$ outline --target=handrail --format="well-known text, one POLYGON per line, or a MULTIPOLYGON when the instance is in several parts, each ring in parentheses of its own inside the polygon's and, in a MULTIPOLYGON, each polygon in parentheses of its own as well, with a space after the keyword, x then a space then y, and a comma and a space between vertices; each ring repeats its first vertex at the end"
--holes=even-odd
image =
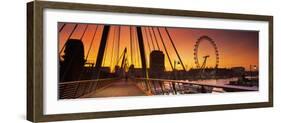
POLYGON ((62 99, 69 99, 78 98, 86 94, 97 90, 98 89, 103 87, 109 84, 114 80, 120 79, 118 78, 107 78, 105 79, 101 79, 87 80, 83 80, 73 81, 63 82, 59 83, 59 98, 62 99))
POLYGON ((155 81, 167 81, 177 83, 190 84, 204 86, 213 87, 220 88, 233 89, 237 90, 250 91, 258 91, 258 88, 256 87, 247 87, 243 86, 231 85, 213 84, 198 82, 191 82, 184 80, 175 80, 161 79, 145 78, 134 78, 137 80, 145 80, 152 81, 150 80, 155 81))
POLYGON ((60 85, 73 84, 77 83, 81 83, 94 82, 107 81, 115 80, 119 78, 107 78, 105 79, 101 79, 87 80, 82 80, 74 81, 62 82, 58 84, 60 85))

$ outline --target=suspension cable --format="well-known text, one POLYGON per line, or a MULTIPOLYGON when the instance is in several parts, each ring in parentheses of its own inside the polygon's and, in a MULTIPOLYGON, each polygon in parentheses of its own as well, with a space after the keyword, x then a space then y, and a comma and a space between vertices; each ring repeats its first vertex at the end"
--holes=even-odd
POLYGON ((149 43, 147 31, 144 27, 144 30, 145 34, 147 45, 148 43, 149 52, 150 54, 151 50, 150 43, 149 43))
POLYGON ((117 29, 115 28, 114 27, 113 37, 112 41, 113 39, 112 43, 112 47, 111 56, 110 62, 110 66, 111 68, 113 64, 112 60, 113 60, 114 46, 116 46, 114 44, 116 39, 116 35, 117 29))
POLYGON ((174 68, 169 55, 166 47, 164 43, 163 37, 162 36, 159 30, 159 28, 157 28, 160 38, 164 48, 165 52, 167 55, 169 62, 171 66, 172 70, 174 70, 174 68))
MULTIPOLYGON (((136 48, 135 36, 136 37, 134 28, 132 28, 132 37, 133 49, 136 50, 137 46, 136 48)), ((134 62, 135 68, 137 66, 137 52, 134 51, 134 54, 135 52, 136 54, 135 53, 134 56, 134 60, 135 64, 134 62)))
POLYGON ((65 47, 66 43, 71 37, 72 35, 75 31, 78 25, 79 24, 75 24, 74 28, 73 29, 67 39, 59 53, 60 56, 65 47))
POLYGON ((65 26, 67 24, 63 24, 61 28, 60 27, 59 32, 61 32, 65 26))
POLYGON ((148 32, 153 46, 153 50, 155 50, 155 47, 153 39, 151 33, 149 29, 149 27, 147 27, 148 32))
MULTIPOLYGON (((107 57, 107 51, 108 53, 107 49, 108 50, 107 46, 108 48, 108 43, 109 37, 108 39, 109 36, 108 36, 106 40, 107 40, 106 43, 104 55, 104 58, 102 62, 102 66, 105 66, 106 59, 107 57)), ((112 27, 110 27, 110 30, 109 35, 112 33, 112 30, 111 32, 112 27)))
POLYGON ((148 40, 148 38, 147 31, 144 29, 146 40, 148 47, 148 53, 146 53, 147 57, 146 61, 147 60, 146 62, 148 66, 150 63, 149 64, 151 50, 150 44, 148 40), (147 63, 147 61, 148 61, 148 62, 147 63))
POLYGON ((116 65, 118 65, 117 62, 119 57, 120 43, 120 37, 121 31, 121 27, 119 25, 118 29, 118 33, 117 37, 118 35, 117 46, 117 52, 116 61, 116 65))
MULTIPOLYGON (((71 57, 70 62, 67 64, 67 66, 66 66, 66 71, 68 71, 70 68, 74 58, 74 56, 71 57)), ((83 33, 82 33, 82 36, 80 37, 80 40, 82 39, 87 29, 88 25, 86 25, 86 27, 83 33)), ((66 75, 66 72, 65 73, 63 73, 62 78, 65 78, 66 75)), ((80 80, 81 77, 81 72, 78 79, 80 80)), ((82 71, 84 71, 83 69, 82 71)), ((84 58, 83 58, 84 61, 84 58)), ((66 44, 66 43, 65 43, 66 44)), ((84 55, 84 54, 83 54, 84 55)), ((84 68, 83 68, 84 69, 84 68)))
POLYGON ((82 40, 88 28, 88 24, 87 24, 83 33, 82 32, 82 37, 81 35, 80 40, 82 40))
MULTIPOLYGON (((82 37, 81 35, 80 40, 82 40, 86 32, 88 29, 88 24, 87 24, 83 33, 82 32, 82 37)), ((79 79, 77 80, 80 80, 82 75, 83 74, 85 70, 84 66, 83 65, 82 71, 79 76, 79 79)), ((84 59, 86 63, 87 60, 84 59)), ((83 42, 84 41, 82 41, 82 42, 83 42)), ((84 55, 84 54, 83 53, 83 55, 84 55)), ((85 65, 85 64, 84 63, 84 65, 85 65)))
POLYGON ((160 49, 160 48, 156 37, 154 29, 151 27, 152 32, 156 43, 158 48, 159 51, 160 49))
POLYGON ((118 59, 117 63, 118 65, 120 60, 121 62, 121 60, 125 54, 125 52, 123 50, 119 58, 118 59))
MULTIPOLYGON (((186 70, 183 63, 181 58, 178 52, 172 39, 170 35, 168 30, 167 29, 166 27, 165 30, 168 36, 170 41, 171 41, 173 47, 177 55, 177 56, 179 59, 183 69, 184 69, 185 72, 186 70)), ((158 27, 158 31, 161 31, 159 29, 158 27)))
POLYGON ((129 27, 129 31, 130 39, 130 48, 131 60, 131 64, 133 64, 133 48, 132 35, 132 31, 131 33, 132 29, 130 25, 129 27))
POLYGON ((90 46, 86 56, 86 60, 87 62, 88 58, 92 45, 95 38, 96 33, 98 30, 98 26, 99 28, 98 24, 95 29, 94 34, 91 40, 90 46))

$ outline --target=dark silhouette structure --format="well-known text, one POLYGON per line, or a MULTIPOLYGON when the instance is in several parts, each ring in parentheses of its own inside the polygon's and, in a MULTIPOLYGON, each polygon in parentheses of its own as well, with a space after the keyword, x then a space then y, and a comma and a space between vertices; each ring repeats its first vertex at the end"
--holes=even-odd
POLYGON ((150 63, 149 76, 153 78, 160 78, 162 75, 165 69, 164 58, 164 54, 163 52, 158 50, 155 50, 151 52, 150 57, 150 63))
MULTIPOLYGON (((150 54, 150 58, 149 77, 152 78, 161 78, 164 72, 165 68, 164 59, 165 61, 165 56, 163 52, 159 50, 153 50, 150 54)), ((152 93, 156 94, 158 93, 157 88, 158 87, 159 87, 161 88, 161 92, 163 92, 163 83, 162 83, 158 81, 153 81, 152 84, 154 88, 154 92, 152 93)))
POLYGON ((125 46, 123 53, 119 56, 120 46, 121 26, 117 26, 104 25, 103 28, 99 34, 99 44, 96 61, 92 61, 88 60, 88 54, 90 53, 93 41, 97 41, 95 37, 99 27, 97 25, 86 56, 84 60, 84 46, 82 41, 81 41, 89 25, 85 27, 84 31, 79 39, 69 39, 77 26, 76 24, 64 46, 60 50, 59 55, 61 56, 59 70, 60 77, 59 90, 59 99, 69 99, 95 97, 125 96, 148 95, 183 94, 196 93, 209 93, 213 91, 213 88, 221 88, 227 91, 254 91, 259 90, 252 87, 258 86, 258 78, 254 78, 252 76, 258 77, 258 71, 251 71, 251 64, 250 67, 250 71, 245 71, 245 68, 241 67, 225 68, 218 68, 219 60, 219 56, 217 47, 214 41, 209 36, 201 36, 196 42, 194 50, 194 57, 196 68, 187 70, 167 28, 161 29, 158 27, 147 27, 133 26, 134 30, 130 27, 130 52, 131 58, 130 65, 127 72, 128 63, 127 58, 127 49, 125 46), (199 45, 203 41, 208 41, 214 47, 216 63, 214 67, 207 67, 206 65, 209 55, 203 56, 204 60, 200 65, 198 58, 199 45), (206 81, 212 81, 218 79, 232 78, 235 77, 239 77, 239 81, 230 81, 229 84, 238 87, 233 87, 228 85, 204 83, 206 81), (110 66, 105 65, 107 51, 108 48, 107 43, 112 43, 110 66), (177 59, 172 59, 169 54, 170 47, 166 47, 167 41, 171 41, 172 47, 176 54, 177 59), (165 56, 167 59, 168 63, 173 70, 165 70, 165 56), (149 61, 147 61, 146 54, 146 42, 149 50, 149 61), (181 65, 183 69, 177 69, 176 65, 181 65), (159 40, 163 47, 161 50, 159 46, 159 40), (110 70, 112 66, 116 66, 114 70, 110 70), (154 43, 156 43, 158 49, 154 47, 154 43), (153 48, 149 47, 151 42, 153 48), (116 58, 116 61, 112 60, 112 58, 116 58), (245 78, 250 75, 251 78, 245 78), (251 89, 245 87, 251 86, 251 89), (63 51, 64 55, 60 55, 63 51), (141 65, 139 68, 139 60, 141 65), (201 82, 202 78, 205 80, 201 82), (114 38, 108 38, 112 36, 114 38), (195 82, 199 80, 199 83, 195 82))
POLYGON ((63 60, 60 61, 60 82, 71 81, 79 80, 80 78, 81 73, 82 73, 85 61, 84 58, 84 46, 81 40, 73 39, 69 39, 66 43, 64 53, 63 60))

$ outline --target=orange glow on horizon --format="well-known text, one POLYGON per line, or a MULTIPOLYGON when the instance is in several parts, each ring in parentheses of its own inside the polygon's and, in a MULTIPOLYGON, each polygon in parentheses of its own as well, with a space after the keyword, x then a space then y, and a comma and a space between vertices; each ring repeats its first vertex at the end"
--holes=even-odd
MULTIPOLYGON (((172 39, 187 70, 196 67, 194 60, 194 46, 199 37, 206 35, 213 39, 218 47, 219 55, 219 68, 226 68, 242 66, 249 70, 250 65, 258 65, 258 32, 256 31, 221 30, 211 29, 202 29, 180 28, 169 28, 167 29, 172 39)), ((127 48, 127 58, 129 65, 133 63, 137 68, 141 68, 141 62, 138 44, 136 34, 136 30, 135 26, 131 26, 133 37, 130 37, 130 26, 120 26, 114 25, 110 27, 109 35, 107 41, 105 53, 103 61, 103 66, 110 66, 112 69, 118 60, 117 53, 120 56, 124 49, 127 48), (118 31, 120 27, 120 46, 117 52, 118 31), (133 39, 132 48, 131 47, 131 38, 133 39)), ((76 24, 74 23, 58 23, 58 29, 63 29, 59 33, 59 51, 63 51, 63 47, 68 38, 77 39, 81 39, 84 45, 85 55, 85 60, 87 56, 87 62, 95 63, 96 61, 99 45, 103 29, 103 25, 91 24, 78 24, 75 30, 70 37, 69 37, 76 24), (93 46, 90 48, 91 41, 93 46)), ((142 26, 142 30, 147 64, 149 67, 149 49, 158 49, 158 45, 165 55, 165 66, 166 70, 171 70, 170 64, 161 41, 161 38, 157 30, 158 27, 148 27, 142 26)), ((207 61, 207 67, 214 67, 215 61, 215 51, 212 45, 206 41, 202 41, 199 46, 198 57, 201 65, 203 61, 203 56, 210 55, 207 61)), ((179 60, 166 32, 164 27, 159 27, 159 30, 165 44, 172 63, 179 60)), ((176 69, 182 69, 181 65, 177 64, 176 69)), ((59 55, 62 56, 63 52, 59 55)))

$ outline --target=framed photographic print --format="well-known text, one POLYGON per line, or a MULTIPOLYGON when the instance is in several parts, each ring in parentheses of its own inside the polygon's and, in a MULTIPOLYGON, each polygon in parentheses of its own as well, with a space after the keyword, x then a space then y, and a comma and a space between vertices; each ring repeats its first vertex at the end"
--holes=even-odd
POLYGON ((176 113, 251 108, 273 107, 273 16, 209 12, 163 9, 118 6, 38 1, 27 3, 27 45, 28 49, 27 62, 27 119, 34 122, 38 122, 116 117, 176 113))

